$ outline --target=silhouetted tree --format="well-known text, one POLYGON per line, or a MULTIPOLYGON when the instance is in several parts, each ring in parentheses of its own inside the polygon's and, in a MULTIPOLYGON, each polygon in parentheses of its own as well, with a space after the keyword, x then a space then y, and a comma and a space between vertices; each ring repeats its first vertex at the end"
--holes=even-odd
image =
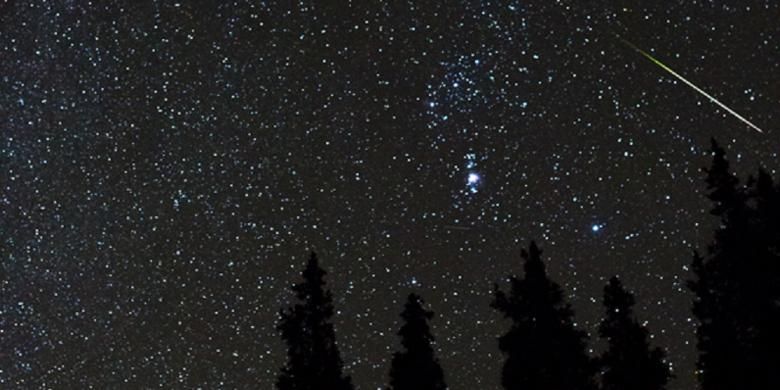
POLYGON ((405 350, 394 354, 390 372, 390 390, 445 390, 447 387, 444 381, 444 376, 431 344, 434 340, 429 328, 427 321, 433 317, 434 313, 423 308, 423 300, 415 294, 410 294, 401 316, 405 322, 397 333, 401 338, 401 343, 405 350))
POLYGON ((698 318, 700 323, 697 329, 698 346, 700 354, 697 364, 699 371, 699 380, 704 389, 726 389, 739 388, 741 378, 734 364, 736 359, 740 354, 736 318, 728 313, 736 309, 739 299, 736 294, 740 291, 732 277, 736 271, 738 247, 743 245, 739 241, 742 232, 738 231, 738 225, 746 228, 745 215, 746 204, 744 191, 738 187, 738 180, 729 170, 729 164, 725 157, 725 151, 713 140, 712 146, 713 160, 711 168, 706 170, 708 197, 713 203, 711 214, 720 218, 721 225, 715 233, 714 242, 709 246, 707 260, 695 253, 692 268, 697 279, 689 284, 696 297, 693 306, 693 312, 698 318))
POLYGON ((528 252, 523 250, 521 255, 525 261, 524 267, 525 273, 523 280, 511 276, 511 289, 508 295, 495 286, 495 299, 491 305, 512 322, 510 330, 499 338, 499 348, 507 356, 502 373, 502 384, 506 390, 582 390, 596 389, 593 378, 596 371, 595 361, 589 357, 586 350, 587 336, 585 332, 575 329, 573 322, 573 312, 569 304, 564 302, 561 288, 547 277, 544 265, 540 257, 541 253, 535 243, 531 242, 528 252))
POLYGON ((351 378, 342 374, 342 361, 336 344, 333 326, 329 321, 334 312, 331 293, 324 289, 324 276, 326 272, 319 267, 316 254, 312 253, 303 274, 304 281, 292 287, 300 302, 281 311, 281 319, 278 328, 287 344, 288 359, 276 383, 278 390, 353 390, 351 378))
MULTIPOLYGON (((753 279, 752 283, 748 282, 748 294, 756 304, 751 308, 755 315, 755 350, 757 371, 756 375, 760 381, 765 377, 766 388, 780 388, 780 373, 777 369, 780 365, 778 356, 780 349, 780 185, 775 186, 771 176, 761 168, 756 179, 749 188, 749 195, 755 206, 754 236, 757 242, 758 260, 756 265, 748 279, 753 279)), ((761 383, 754 383, 754 388, 761 383)))
POLYGON ((659 348, 651 349, 648 341, 648 331, 634 318, 633 309, 635 301, 633 295, 624 289, 622 284, 617 277, 612 277, 604 290, 604 305, 606 309, 606 314, 599 327, 599 335, 608 342, 608 348, 600 358, 602 371, 601 380, 601 390, 664 390, 670 377, 669 369, 663 362, 665 355, 664 351, 659 348))
POLYGON ((780 351, 780 339, 777 334, 780 324, 780 283, 778 241, 779 227, 777 190, 766 172, 760 170, 758 179, 750 179, 747 186, 740 186, 739 181, 730 171, 724 150, 713 140, 712 144, 713 160, 711 168, 706 170, 708 197, 713 203, 711 214, 719 218, 719 226, 705 256, 695 254, 692 268, 696 278, 688 284, 695 295, 693 311, 699 322, 697 335, 700 354, 698 362, 699 378, 703 390, 780 388, 776 354, 780 351))

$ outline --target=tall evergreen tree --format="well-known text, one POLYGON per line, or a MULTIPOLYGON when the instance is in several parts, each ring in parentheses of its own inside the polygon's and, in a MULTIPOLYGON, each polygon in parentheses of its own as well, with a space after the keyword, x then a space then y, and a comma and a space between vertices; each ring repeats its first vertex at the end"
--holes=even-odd
POLYGON ((512 322, 510 330, 499 338, 499 348, 507 356, 502 373, 502 384, 506 390, 585 390, 595 389, 594 376, 596 369, 595 361, 590 358, 586 350, 587 334, 575 328, 573 322, 573 312, 570 305, 564 302, 563 293, 559 285, 549 279, 540 256, 541 252, 533 241, 528 251, 523 250, 521 255, 525 262, 524 266, 525 274, 523 279, 510 278, 511 289, 508 295, 495 286, 495 300, 491 305, 512 322))
POLYGON ((780 183, 776 187, 771 177, 765 170, 761 169, 756 180, 751 188, 750 196, 754 202, 756 210, 755 234, 759 249, 759 260, 753 275, 748 277, 755 279, 754 283, 749 283, 750 293, 757 305, 753 309, 757 315, 756 321, 755 344, 756 363, 758 370, 757 377, 767 376, 766 382, 769 388, 780 388, 780 374, 777 370, 780 351, 780 286, 780 183))
POLYGON ((714 140, 712 146, 713 158, 712 167, 707 170, 708 197, 713 203, 712 214, 719 218, 719 226, 704 256, 695 253, 693 264, 695 279, 688 284, 695 295, 693 311, 699 321, 697 335, 700 354, 698 362, 699 378, 703 390, 780 388, 780 377, 776 373, 777 360, 775 356, 780 348, 780 338, 776 335, 780 325, 780 283, 780 254, 778 250, 779 224, 777 190, 766 172, 760 171, 757 179, 750 179, 747 186, 740 186, 737 178, 731 172, 723 149, 714 140))
POLYGON ((738 187, 738 179, 729 171, 729 164, 725 157, 725 151, 713 140, 712 146, 713 160, 711 168, 705 171, 709 199, 713 202, 712 214, 720 219, 720 227, 716 230, 713 243, 708 247, 707 259, 695 253, 692 268, 697 280, 690 282, 690 287, 696 296, 693 306, 693 312, 698 318, 700 323, 697 329, 698 346, 700 353, 697 364, 700 384, 706 390, 739 388, 741 376, 736 371, 734 359, 740 355, 736 318, 729 313, 736 309, 738 288, 731 278, 735 275, 736 261, 730 261, 737 253, 738 246, 744 246, 739 241, 742 232, 738 231, 737 224, 745 228, 745 195, 743 190, 738 187))
POLYGON ((280 314, 281 318, 278 328, 287 344, 288 356, 287 364, 283 368, 276 385, 279 390, 353 390, 351 378, 342 374, 342 363, 335 339, 335 333, 330 320, 334 312, 331 293, 324 289, 324 277, 326 272, 318 266, 317 255, 313 252, 303 273, 303 282, 292 287, 300 303, 282 310, 280 314))
POLYGON ((401 337, 401 343, 405 350, 394 354, 390 374, 390 390, 445 390, 447 387, 444 381, 444 376, 431 344, 434 340, 427 322, 433 317, 434 313, 423 308, 423 300, 415 294, 410 294, 408 298, 401 316, 405 322, 397 334, 401 337))
POLYGON ((601 357, 600 361, 602 370, 601 383, 601 390, 664 390, 670 377, 669 368, 662 362, 666 354, 660 348, 650 349, 648 338, 648 332, 645 327, 638 323, 633 314, 634 298, 632 294, 624 289, 622 284, 617 277, 612 277, 604 290, 604 305, 606 309, 606 314, 599 327, 599 335, 608 342, 608 348, 601 357))

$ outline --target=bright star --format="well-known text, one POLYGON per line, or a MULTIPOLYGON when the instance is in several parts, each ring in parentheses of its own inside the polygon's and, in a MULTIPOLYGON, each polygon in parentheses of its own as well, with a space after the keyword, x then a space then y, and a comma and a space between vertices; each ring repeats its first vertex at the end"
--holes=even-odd
POLYGON ((593 224, 591 227, 591 230, 594 232, 598 232, 601 228, 601 226, 597 224, 593 224))
POLYGON ((479 174, 475 172, 472 172, 468 174, 466 182, 468 191, 473 194, 476 194, 478 191, 478 186, 479 188, 481 178, 479 174))

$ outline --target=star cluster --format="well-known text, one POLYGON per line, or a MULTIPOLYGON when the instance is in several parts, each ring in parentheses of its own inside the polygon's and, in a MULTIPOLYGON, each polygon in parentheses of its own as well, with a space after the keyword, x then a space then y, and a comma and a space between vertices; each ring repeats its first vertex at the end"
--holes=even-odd
POLYGON ((637 312, 652 332, 653 343, 668 349, 674 389, 693 389, 695 354, 691 297, 685 286, 692 250, 705 248, 712 230, 700 169, 709 163, 707 147, 713 135, 727 147, 734 168, 743 176, 761 164, 774 174, 780 164, 775 115, 780 97, 780 29, 775 2, 709 1, 651 5, 631 0, 585 4, 572 1, 472 1, 445 3, 360 1, 113 2, 3 2, 0 6, 0 251, 0 384, 12 387, 188 387, 231 388, 248 383, 270 389, 285 355, 275 324, 310 249, 320 254, 336 304, 335 327, 346 369, 362 389, 384 386, 404 295, 417 291, 437 314, 432 324, 437 350, 451 389, 497 389, 502 358, 495 341, 506 325, 489 306, 494 284, 522 271, 518 251, 534 238, 542 246, 551 276, 563 286, 575 308, 578 326, 596 336, 603 284, 616 273, 637 296, 637 312), (767 130, 766 134, 755 133, 617 41, 617 31, 767 130))

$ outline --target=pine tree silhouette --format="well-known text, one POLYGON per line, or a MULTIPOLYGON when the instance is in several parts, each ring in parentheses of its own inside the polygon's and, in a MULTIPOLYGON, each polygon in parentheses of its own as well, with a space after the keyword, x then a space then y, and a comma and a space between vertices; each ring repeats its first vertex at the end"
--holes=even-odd
POLYGON ((704 256, 695 253, 693 263, 694 280, 688 283, 695 296, 693 311, 699 322, 697 335, 700 354, 698 362, 699 378, 703 390, 780 388, 780 377, 777 373, 777 354, 780 349, 780 337, 776 334, 780 326, 780 254, 778 247, 780 220, 778 213, 779 204, 777 191, 770 176, 762 170, 757 179, 749 179, 746 186, 739 186, 739 181, 730 171, 724 150, 713 140, 712 144, 713 158, 712 166, 707 172, 708 197, 713 203, 712 214, 720 219, 720 225, 704 256))
MULTIPOLYGON (((756 370, 755 377, 759 380, 765 379, 765 388, 780 388, 780 375, 777 371, 780 360, 777 356, 780 352, 780 282, 780 185, 775 187, 771 176, 761 168, 757 179, 750 188, 749 194, 756 207, 754 227, 756 231, 754 235, 758 243, 758 261, 752 275, 748 276, 754 282, 748 284, 750 297, 756 304, 752 309, 757 316, 755 320, 755 364, 756 370)), ((760 384, 756 383, 753 388, 760 384)))
POLYGON ((405 322, 397 334, 401 337, 401 343, 405 350, 394 354, 390 372, 390 390, 444 390, 448 388, 444 381, 444 376, 431 344, 434 340, 429 328, 427 321, 433 317, 434 313, 423 308, 423 300, 415 294, 410 294, 408 298, 401 316, 405 322))
POLYGON ((664 390, 670 376, 669 368, 663 362, 665 354, 660 348, 650 349, 647 330, 637 322, 633 315, 633 308, 635 301, 633 295, 625 290, 618 277, 612 277, 604 290, 604 305, 606 309, 606 314, 599 327, 599 335, 608 342, 608 348, 601 357, 600 361, 602 370, 601 385, 601 390, 664 390))
POLYGON ((293 287, 296 297, 302 302, 282 310, 280 314, 281 318, 278 328, 287 344, 288 363, 283 367, 276 384, 279 390, 353 390, 351 378, 342 374, 342 361, 336 344, 333 326, 329 321, 334 312, 331 293, 324 289, 324 276, 326 272, 319 267, 316 254, 313 252, 303 273, 303 281, 293 287))
POLYGON ((596 369, 595 362, 586 353, 587 336, 585 332, 575 329, 573 322, 573 312, 569 304, 564 302, 561 288, 547 277, 544 265, 540 257, 541 253, 535 243, 531 242, 528 252, 523 250, 521 255, 525 261, 524 267, 525 273, 523 280, 511 276, 511 289, 508 295, 495 286, 495 299, 491 305, 512 322, 510 330, 499 338, 499 348, 507 356, 502 373, 502 384, 506 390, 590 390, 596 388, 593 379, 596 369))
POLYGON ((741 380, 733 361, 741 353, 738 347, 736 318, 728 313, 736 308, 738 289, 731 279, 735 271, 736 262, 728 259, 734 257, 739 244, 740 232, 737 231, 737 225, 745 227, 745 193, 738 187, 738 180, 729 170, 729 164, 725 157, 725 152, 713 139, 712 146, 713 157, 712 168, 705 170, 707 176, 706 181, 709 192, 708 197, 713 203, 711 214, 720 218, 721 226, 715 233, 715 241, 709 246, 707 260, 695 252, 692 268, 697 280, 688 283, 696 296, 693 306, 693 312, 698 318, 700 323, 697 329, 698 345, 700 355, 697 363, 700 383, 704 389, 725 389, 738 388, 741 380))

